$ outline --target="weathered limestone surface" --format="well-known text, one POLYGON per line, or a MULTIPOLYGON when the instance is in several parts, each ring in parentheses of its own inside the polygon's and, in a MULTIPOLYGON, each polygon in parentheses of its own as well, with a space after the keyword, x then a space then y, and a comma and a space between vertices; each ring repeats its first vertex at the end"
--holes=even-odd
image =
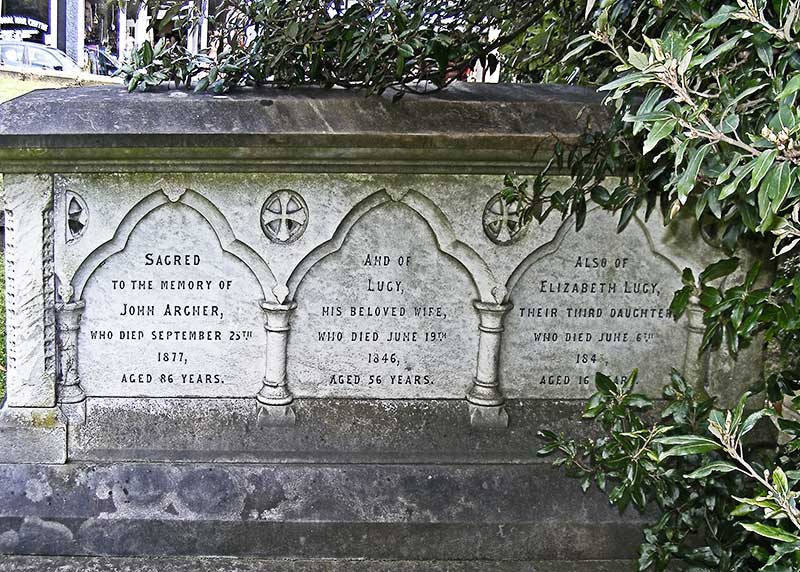
POLYGON ((680 250, 672 248, 659 223, 647 225, 637 219, 622 233, 615 233, 616 215, 596 210, 587 217, 592 228, 576 234, 572 228, 561 228, 548 245, 534 252, 528 265, 521 265, 509 281, 509 297, 516 304, 506 320, 506 342, 503 348, 502 371, 508 396, 566 397, 589 396, 594 392, 594 373, 599 370, 613 377, 625 377, 638 367, 641 387, 658 396, 671 367, 682 367, 690 333, 685 318, 676 321, 668 309, 674 292, 681 288, 680 271, 686 264, 680 250))
POLYGON ((530 86, 487 84, 459 84, 430 96, 406 96, 399 103, 391 104, 391 95, 369 98, 355 91, 310 88, 245 90, 215 97, 178 90, 128 94, 123 87, 61 90, 57 93, 39 91, 4 105, 3 118, 13 114, 17 121, 3 123, 2 142, 38 142, 44 147, 56 137, 87 149, 102 140, 115 140, 118 147, 137 140, 152 148, 153 136, 159 136, 159 144, 165 147, 178 140, 199 147, 208 146, 208 142, 198 141, 196 135, 212 136, 216 144, 221 137, 238 136, 269 143, 272 136, 325 136, 356 137, 406 135, 455 136, 473 138, 489 135, 506 137, 506 147, 514 146, 509 139, 517 135, 538 136, 541 140, 558 134, 572 139, 580 132, 582 110, 597 117, 601 112, 600 99, 592 90, 553 85, 530 86), (58 121, 42 121, 42 111, 49 117, 59 117, 58 121), (116 114, 106 113, 111 108, 119 110, 116 114))
POLYGON ((6 407, 0 411, 0 463, 65 463, 67 459, 67 429, 63 413, 57 408, 36 408, 6 407))
MULTIPOLYGON (((596 371, 622 378, 638 367, 641 391, 657 397, 672 367, 682 367, 693 383, 719 389, 721 378, 740 384, 760 370, 762 357, 752 354, 741 368, 724 356, 709 360, 696 354, 702 334, 696 307, 676 321, 667 309, 684 267, 698 271, 721 256, 686 220, 664 229, 658 219, 636 216, 620 235, 608 214, 593 208, 578 235, 572 218, 522 225, 517 207, 500 200, 501 173, 536 174, 548 163, 555 140, 573 144, 587 121, 602 126, 607 117, 598 97, 589 91, 550 86, 459 85, 430 97, 407 97, 399 102, 338 90, 248 90, 221 97, 174 91, 127 95, 120 87, 39 91, 0 106, 0 166, 5 182, 9 363, 8 397, 0 410, 0 550, 0 570, 38 566, 93 570, 160 569, 301 570, 602 571, 628 566, 651 514, 618 514, 597 491, 585 493, 535 453, 541 428, 583 437, 595 429, 578 421, 596 371), (263 560, 198 560, 209 555, 263 560)), ((552 171, 550 189, 566 189, 568 173, 552 171)))
MULTIPOLYGON (((657 220, 635 220, 622 235, 615 232, 612 216, 595 209, 587 215, 590 231, 575 234, 572 221, 553 219, 510 235, 514 217, 497 213, 497 177, 492 175, 382 174, 360 175, 204 174, 194 175, 57 175, 55 182, 55 233, 55 273, 71 302, 84 303, 74 341, 81 389, 89 397, 250 397, 260 392, 262 403, 283 406, 300 398, 457 399, 469 394, 470 403, 488 408, 502 406, 503 396, 527 399, 588 397, 595 370, 623 377, 638 367, 643 390, 656 397, 671 368, 694 359, 700 334, 688 328, 686 317, 676 322, 667 309, 683 267, 701 268, 717 254, 709 245, 698 244, 689 260, 681 242, 657 220)), ((553 177, 553 186, 569 184, 566 178, 553 177)))
POLYGON ((577 435, 591 435, 590 424, 576 424, 584 404, 577 400, 548 401, 546 408, 525 400, 510 400, 506 406, 511 422, 505 432, 478 431, 467 423, 468 405, 462 400, 297 399, 293 405, 297 418, 295 427, 276 429, 259 429, 257 421, 257 405, 251 400, 218 399, 208 402, 186 399, 172 401, 164 400, 95 399, 88 398, 86 424, 70 428, 69 458, 77 460, 130 461, 166 461, 185 460, 215 462, 292 462, 445 463, 549 463, 535 454, 539 442, 535 432, 544 427, 577 435))
POLYGON ((55 405, 55 351, 53 336, 55 326, 53 288, 52 186, 51 178, 44 175, 6 175, 3 181, 6 215, 6 285, 7 291, 6 322, 9 335, 7 344, 8 396, 7 404, 12 407, 51 407, 55 405))

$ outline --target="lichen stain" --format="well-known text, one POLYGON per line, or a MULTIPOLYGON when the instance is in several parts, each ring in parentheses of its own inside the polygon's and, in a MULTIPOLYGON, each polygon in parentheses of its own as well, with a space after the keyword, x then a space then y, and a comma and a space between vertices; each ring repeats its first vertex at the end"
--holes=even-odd
POLYGON ((49 411, 45 413, 32 413, 31 418, 33 427, 38 428, 52 428, 56 427, 58 421, 58 417, 54 411, 49 411))

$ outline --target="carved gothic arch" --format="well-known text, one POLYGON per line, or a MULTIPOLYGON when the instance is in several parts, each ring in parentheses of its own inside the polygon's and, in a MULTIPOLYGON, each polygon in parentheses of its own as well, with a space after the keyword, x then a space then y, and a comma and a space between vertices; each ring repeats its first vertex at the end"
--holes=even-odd
POLYGON ((250 247, 236 238, 232 228, 226 218, 213 203, 196 191, 188 189, 176 193, 165 189, 161 189, 146 196, 127 213, 118 226, 112 239, 97 248, 83 261, 70 280, 65 282, 72 285, 73 292, 63 301, 81 300, 84 289, 89 279, 99 266, 111 256, 120 252, 125 248, 132 232, 145 217, 159 207, 171 203, 178 203, 193 209, 201 215, 211 226, 223 251, 235 256, 253 273, 259 283, 264 300, 276 301, 272 289, 276 281, 274 275, 266 262, 250 247))
MULTIPOLYGON (((568 233, 573 229, 575 215, 571 215, 563 221, 552 239, 529 254, 513 271, 506 284, 509 300, 516 286, 520 280, 530 268, 544 258, 557 252, 560 248, 568 233)), ((634 215, 633 219, 645 237, 650 251, 656 258, 666 263, 675 270, 680 275, 681 269, 673 260, 659 251, 648 228, 640 218, 634 215)), ((596 207, 589 210, 590 213, 598 210, 602 207, 596 207)))
POLYGON ((421 217, 431 230, 434 236, 438 250, 456 261, 466 270, 477 290, 482 301, 494 303, 493 291, 497 283, 493 274, 486 263, 476 251, 456 238, 456 234, 446 216, 433 201, 418 191, 409 190, 398 197, 393 196, 385 188, 370 195, 355 205, 342 220, 329 240, 323 243, 310 252, 293 270, 287 283, 288 299, 293 300, 298 287, 311 268, 327 256, 340 250, 350 232, 360 219, 373 210, 383 205, 391 203, 403 204, 421 217))

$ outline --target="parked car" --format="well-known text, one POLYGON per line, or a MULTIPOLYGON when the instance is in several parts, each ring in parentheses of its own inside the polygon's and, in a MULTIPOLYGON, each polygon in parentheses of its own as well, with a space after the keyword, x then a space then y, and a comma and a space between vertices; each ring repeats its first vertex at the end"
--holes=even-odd
POLYGON ((43 45, 31 42, 25 42, 9 40, 0 40, 0 65, 29 70, 44 70, 61 71, 71 73, 78 73, 82 70, 62 51, 43 45))
POLYGON ((121 64, 117 59, 97 45, 88 45, 84 47, 85 58, 89 72, 93 74, 112 76, 119 70, 121 64))

